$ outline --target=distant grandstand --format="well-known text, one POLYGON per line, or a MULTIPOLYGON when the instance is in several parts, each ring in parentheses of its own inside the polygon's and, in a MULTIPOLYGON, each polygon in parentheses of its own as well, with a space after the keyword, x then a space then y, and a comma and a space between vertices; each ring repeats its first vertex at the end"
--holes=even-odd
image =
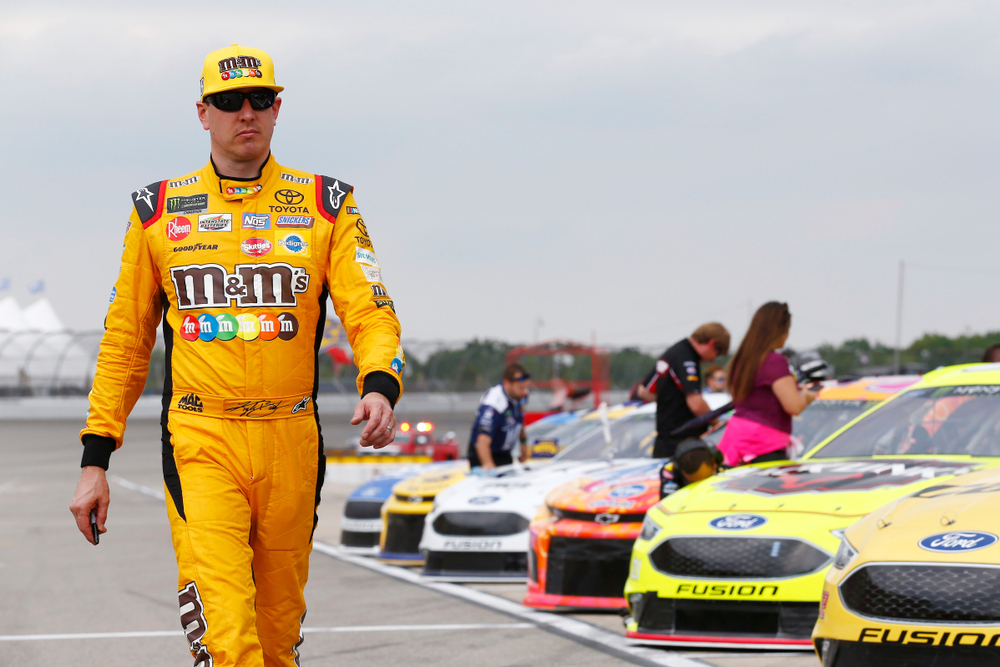
POLYGON ((11 296, 0 300, 0 396, 55 395, 73 395, 86 394, 89 390, 95 366, 101 331, 79 332, 66 329, 48 300, 44 297, 23 309, 11 296))

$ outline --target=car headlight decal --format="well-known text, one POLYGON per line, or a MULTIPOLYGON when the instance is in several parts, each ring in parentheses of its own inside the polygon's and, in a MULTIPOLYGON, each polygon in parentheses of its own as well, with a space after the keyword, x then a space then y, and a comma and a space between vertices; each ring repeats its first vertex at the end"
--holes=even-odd
POLYGON ((858 553, 849 542, 845 536, 843 536, 839 547, 834 559, 833 566, 838 569, 843 569, 856 557, 858 553))
POLYGON ((647 514, 643 521, 640 535, 640 539, 645 540, 651 540, 655 538, 661 528, 651 517, 647 514))

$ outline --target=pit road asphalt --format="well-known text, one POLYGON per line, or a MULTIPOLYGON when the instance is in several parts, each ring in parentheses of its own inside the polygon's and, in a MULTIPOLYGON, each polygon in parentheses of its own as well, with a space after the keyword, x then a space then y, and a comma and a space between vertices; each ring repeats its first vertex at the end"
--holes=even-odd
MULTIPOLYGON (((178 618, 176 567, 162 495, 159 424, 149 421, 130 422, 124 448, 112 456, 109 531, 95 548, 78 533, 68 508, 79 473, 79 422, 0 422, 0 454, 5 462, 0 487, 0 665, 79 667, 172 667, 192 664, 178 618)), ((418 585, 317 551, 312 554, 302 664, 378 667, 422 665, 503 667, 521 665, 610 666, 651 663, 612 653, 496 609, 418 585)), ((668 653, 698 664, 738 667, 814 667, 819 663, 811 653, 785 654, 693 650, 668 653)), ((327 484, 315 540, 335 546, 339 538, 339 515, 352 486, 327 484)), ((523 585, 502 584, 469 587, 500 600, 521 600, 523 585)), ((581 614, 570 618, 623 635, 621 620, 612 614, 581 614)))

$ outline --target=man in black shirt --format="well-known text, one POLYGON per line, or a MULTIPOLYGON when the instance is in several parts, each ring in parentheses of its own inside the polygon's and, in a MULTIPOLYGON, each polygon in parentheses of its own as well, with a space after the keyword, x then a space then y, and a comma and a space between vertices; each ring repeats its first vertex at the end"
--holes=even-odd
MULTIPOLYGON (((645 394, 655 395, 657 403, 657 438, 653 451, 653 458, 672 457, 680 440, 670 438, 668 434, 695 417, 711 411, 702 395, 702 387, 700 365, 702 361, 709 362, 729 352, 730 336, 725 327, 718 323, 708 323, 697 328, 690 337, 682 340, 666 350, 657 362, 654 374, 645 387, 645 394)), ((684 437, 697 437, 706 430, 707 426, 698 433, 686 433, 684 437)))

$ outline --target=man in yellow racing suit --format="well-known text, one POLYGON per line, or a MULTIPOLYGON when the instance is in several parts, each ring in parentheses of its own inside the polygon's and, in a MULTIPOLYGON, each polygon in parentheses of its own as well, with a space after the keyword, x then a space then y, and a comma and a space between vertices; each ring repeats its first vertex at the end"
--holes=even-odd
POLYGON ((402 390, 400 373, 405 362, 399 344, 400 329, 368 231, 354 200, 351 186, 337 179, 283 167, 270 154, 270 140, 281 103, 270 57, 262 51, 235 46, 209 54, 203 72, 199 117, 211 136, 211 163, 188 175, 153 183, 134 192, 119 277, 111 296, 85 430, 81 479, 71 507, 80 529, 92 543, 89 515, 95 509, 99 531, 103 532, 110 496, 105 473, 112 452, 122 445, 127 417, 144 387, 158 323, 162 321, 166 363, 162 418, 162 461, 171 531, 178 564, 181 621, 197 667, 298 665, 308 564, 325 466, 323 441, 316 411, 317 351, 326 320, 326 302, 331 298, 353 349, 361 398, 351 423, 367 420, 361 443, 379 447, 392 441, 396 429, 393 407, 402 390))

